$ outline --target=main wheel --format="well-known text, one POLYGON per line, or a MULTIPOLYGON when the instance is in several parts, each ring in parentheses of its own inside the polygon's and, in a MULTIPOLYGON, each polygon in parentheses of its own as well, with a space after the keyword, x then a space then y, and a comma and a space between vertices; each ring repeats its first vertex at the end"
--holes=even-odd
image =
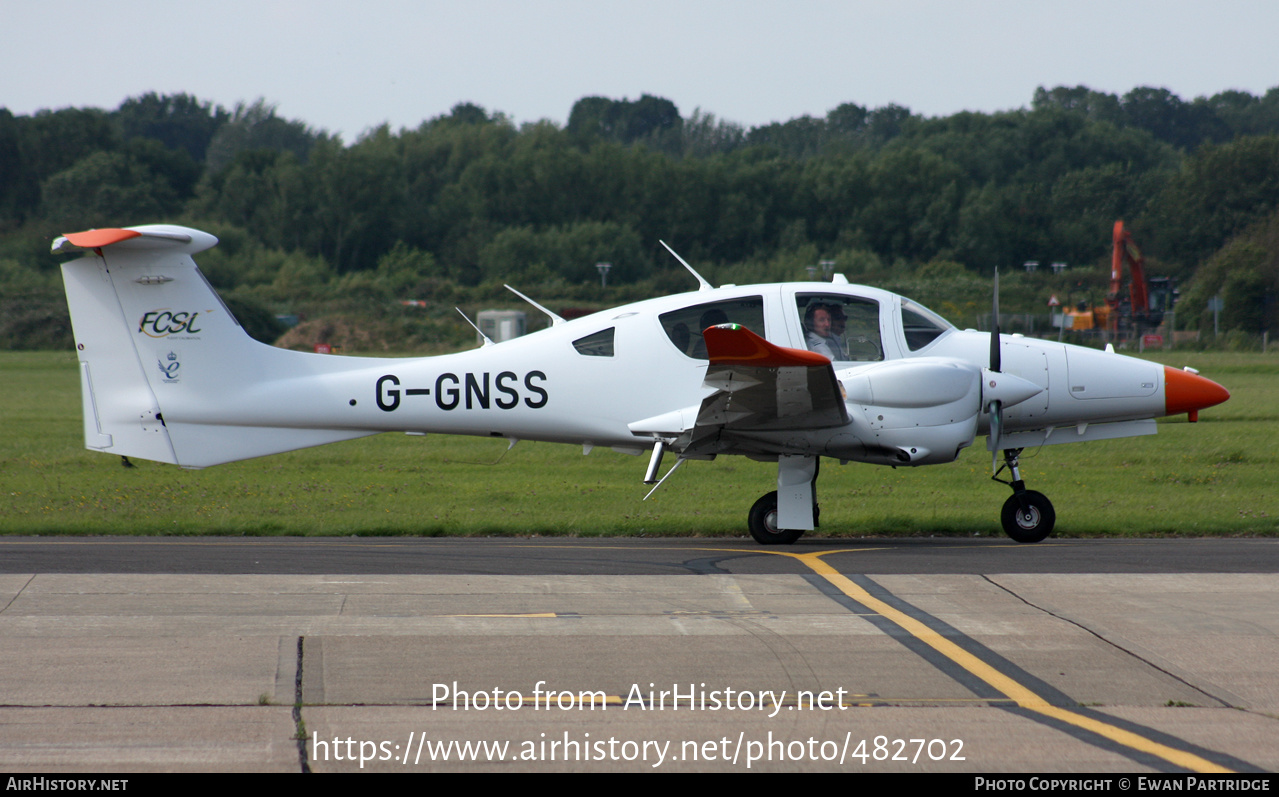
POLYGON ((1015 494, 1008 499, 1003 506, 1001 514, 1002 526, 1007 535, 1015 541, 1021 543, 1033 543, 1041 541, 1052 533, 1055 523, 1055 512, 1051 503, 1047 497, 1036 491, 1026 491, 1020 495, 1015 494), (1027 507, 1023 511, 1022 504, 1023 499, 1027 507))
POLYGON ((764 545, 785 544, 792 544, 804 534, 803 530, 780 530, 777 525, 778 509, 777 492, 773 491, 759 498, 752 507, 748 517, 748 525, 751 536, 759 543, 764 545))

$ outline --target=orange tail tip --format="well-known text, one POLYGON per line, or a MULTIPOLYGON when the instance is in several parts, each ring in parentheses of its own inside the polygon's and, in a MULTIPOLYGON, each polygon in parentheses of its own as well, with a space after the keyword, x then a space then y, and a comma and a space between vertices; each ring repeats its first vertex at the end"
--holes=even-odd
POLYGON ((1187 412, 1197 419, 1197 410, 1221 404, 1230 398, 1229 392, 1222 386, 1206 378, 1184 371, 1165 366, 1165 415, 1175 415, 1187 412))
POLYGON ((107 246, 115 243, 141 236, 140 232, 132 230, 113 228, 104 228, 75 233, 69 233, 64 236, 70 243, 80 248, 89 249, 107 246))
POLYGON ((740 324, 723 324, 705 329, 704 336, 711 365, 770 367, 797 366, 822 366, 830 364, 829 358, 817 353, 773 345, 740 324))

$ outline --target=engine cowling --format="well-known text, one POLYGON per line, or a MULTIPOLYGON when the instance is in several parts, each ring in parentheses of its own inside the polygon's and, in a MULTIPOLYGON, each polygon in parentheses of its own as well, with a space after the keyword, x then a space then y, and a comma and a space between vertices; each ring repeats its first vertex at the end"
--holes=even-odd
POLYGON ((841 380, 856 432, 839 436, 828 445, 828 455, 892 465, 919 465, 949 462, 974 441, 982 413, 986 412, 993 400, 1009 407, 1041 392, 1043 388, 1017 376, 993 372, 973 364, 946 359, 920 358, 886 362, 858 369, 841 380))

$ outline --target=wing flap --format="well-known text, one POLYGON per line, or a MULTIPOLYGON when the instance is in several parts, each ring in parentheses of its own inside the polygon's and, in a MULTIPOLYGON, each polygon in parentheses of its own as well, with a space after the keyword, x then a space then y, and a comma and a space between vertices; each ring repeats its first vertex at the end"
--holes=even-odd
POLYGON ((717 391, 702 402, 696 421, 699 432, 714 427, 732 431, 769 431, 839 427, 849 422, 843 393, 829 359, 816 353, 773 345, 740 324, 725 324, 706 329, 705 335, 709 359, 704 385, 717 391))

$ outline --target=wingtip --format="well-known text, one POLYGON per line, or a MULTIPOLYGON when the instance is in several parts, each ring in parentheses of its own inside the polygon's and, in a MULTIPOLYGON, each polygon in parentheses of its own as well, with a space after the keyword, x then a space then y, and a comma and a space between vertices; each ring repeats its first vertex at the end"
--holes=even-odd
POLYGON ((777 346, 760 337, 744 326, 730 323, 710 327, 703 332, 711 364, 766 367, 803 366, 824 366, 830 364, 830 359, 814 352, 777 346))

